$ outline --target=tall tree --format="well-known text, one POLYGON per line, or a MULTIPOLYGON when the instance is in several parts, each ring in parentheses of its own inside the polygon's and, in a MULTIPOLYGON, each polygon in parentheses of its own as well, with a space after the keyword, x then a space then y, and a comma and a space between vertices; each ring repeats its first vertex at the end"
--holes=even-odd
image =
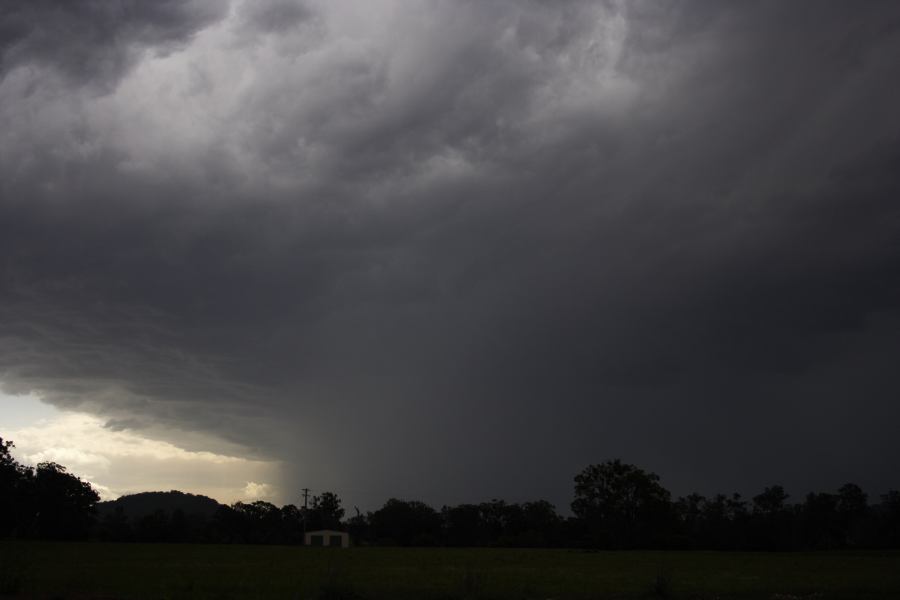
POLYGON ((66 468, 53 462, 44 462, 37 466, 34 477, 35 521, 35 532, 40 538, 55 539, 77 539, 86 537, 93 523, 95 505, 99 500, 99 496, 88 483, 67 472, 66 468))
POLYGON ((483 524, 481 511, 478 505, 472 504, 463 504, 453 507, 444 506, 441 512, 447 544, 451 546, 476 546, 483 545, 487 532, 483 524))
POLYGON ((330 492, 323 492, 322 494, 313 497, 312 506, 310 511, 308 529, 334 529, 339 528, 345 512, 341 505, 341 499, 336 493, 330 492))
POLYGON ((397 544, 403 546, 427 546, 436 545, 440 539, 441 527, 441 520, 439 515, 431 506, 419 501, 407 501, 390 498, 382 508, 372 513, 368 518, 376 540, 380 543, 397 544))
POLYGON ((520 538, 520 545, 542 547, 557 545, 560 541, 562 521, 553 504, 544 500, 525 502, 522 506, 522 513, 525 529, 520 538))
POLYGON ((670 493, 660 485, 657 475, 617 459, 598 464, 590 465, 575 477, 575 497, 571 505, 573 513, 584 522, 592 543, 603 547, 616 548, 648 547, 660 543, 669 534, 673 514, 670 493))
POLYGON ((800 509, 799 520, 803 544, 807 547, 813 549, 830 549, 842 545, 842 536, 838 521, 838 500, 836 495, 827 493, 809 493, 800 509))
POLYGON ((29 499, 33 471, 29 468, 22 465, 13 457, 11 450, 15 447, 13 441, 6 441, 0 438, 0 537, 4 537, 18 533, 23 533, 21 529, 28 524, 26 516, 32 505, 29 499))
POLYGON ((792 528, 793 522, 792 513, 786 502, 789 496, 781 485, 774 485, 765 488, 763 492, 753 497, 752 534, 752 545, 755 549, 766 550, 784 550, 790 548, 793 542, 792 537, 793 533, 792 528))
POLYGON ((881 496, 881 502, 878 508, 878 516, 881 546, 891 548, 900 548, 900 491, 896 490, 890 490, 881 496))

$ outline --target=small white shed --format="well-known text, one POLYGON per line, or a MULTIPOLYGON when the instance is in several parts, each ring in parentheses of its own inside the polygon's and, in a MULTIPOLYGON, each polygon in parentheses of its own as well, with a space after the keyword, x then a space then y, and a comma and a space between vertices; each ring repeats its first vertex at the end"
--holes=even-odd
POLYGON ((349 548, 350 542, 348 533, 334 530, 319 530, 306 532, 304 542, 305 546, 322 547, 330 547, 349 548))

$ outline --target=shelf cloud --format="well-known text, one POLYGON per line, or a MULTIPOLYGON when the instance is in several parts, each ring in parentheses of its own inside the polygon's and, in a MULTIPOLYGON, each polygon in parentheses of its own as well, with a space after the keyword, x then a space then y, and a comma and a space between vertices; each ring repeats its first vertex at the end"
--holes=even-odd
MULTIPOLYGON (((779 481, 798 494, 854 480, 878 493, 896 484, 899 375, 891 358, 900 355, 900 81, 900 6, 890 1, 753 2, 423 1, 66 2, 4 1, 0 14, 0 378, 6 393, 34 393, 51 405, 94 416, 108 433, 131 432, 185 449, 280 463, 279 487, 289 499, 303 487, 338 490, 352 504, 373 505, 392 495, 449 503, 495 497, 568 501, 572 476, 586 464, 617 456, 659 472, 674 491, 725 491, 779 481)), ((247 491, 265 489, 247 475, 247 491)))

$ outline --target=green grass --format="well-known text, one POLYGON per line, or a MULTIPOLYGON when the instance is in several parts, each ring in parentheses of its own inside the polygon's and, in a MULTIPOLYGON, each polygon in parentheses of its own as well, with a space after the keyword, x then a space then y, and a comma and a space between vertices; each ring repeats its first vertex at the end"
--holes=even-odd
POLYGON ((632 599, 669 598, 700 599, 843 599, 900 598, 900 553, 821 553, 585 552, 562 550, 357 548, 348 550, 300 548, 296 547, 1 542, 0 547, 0 597, 37 598, 162 598, 409 599, 632 599))

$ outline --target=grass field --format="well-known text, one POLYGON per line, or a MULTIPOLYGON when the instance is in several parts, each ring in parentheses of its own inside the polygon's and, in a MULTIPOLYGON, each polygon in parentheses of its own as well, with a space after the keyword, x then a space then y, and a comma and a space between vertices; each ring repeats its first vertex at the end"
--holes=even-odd
POLYGON ((39 598, 141 598, 431 599, 569 599, 636 598, 843 599, 900 598, 900 553, 843 553, 773 554, 682 552, 590 552, 559 550, 361 548, 338 550, 290 547, 0 542, 0 597, 39 598))

